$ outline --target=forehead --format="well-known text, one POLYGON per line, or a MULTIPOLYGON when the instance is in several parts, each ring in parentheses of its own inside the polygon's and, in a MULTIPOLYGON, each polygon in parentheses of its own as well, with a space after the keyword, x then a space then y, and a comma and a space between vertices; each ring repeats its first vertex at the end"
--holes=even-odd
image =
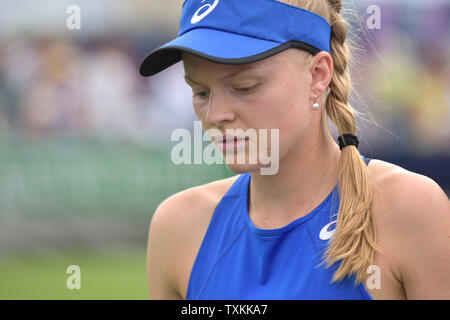
POLYGON ((273 72, 277 69, 284 69, 285 65, 293 58, 293 53, 286 49, 285 51, 264 59, 255 62, 243 64, 225 64, 213 62, 189 53, 184 53, 182 54, 186 77, 193 76, 196 74, 201 74, 205 72, 211 73, 236 75, 243 72, 253 70, 265 70, 273 72))

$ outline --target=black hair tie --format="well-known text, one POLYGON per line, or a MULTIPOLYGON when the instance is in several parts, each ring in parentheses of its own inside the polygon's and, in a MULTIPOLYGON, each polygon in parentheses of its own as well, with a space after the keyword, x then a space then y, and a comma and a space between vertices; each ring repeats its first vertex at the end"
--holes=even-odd
POLYGON ((339 135, 338 140, 340 149, 344 148, 345 146, 352 145, 356 146, 358 149, 359 141, 357 137, 357 136, 350 134, 344 134, 340 136, 339 135))

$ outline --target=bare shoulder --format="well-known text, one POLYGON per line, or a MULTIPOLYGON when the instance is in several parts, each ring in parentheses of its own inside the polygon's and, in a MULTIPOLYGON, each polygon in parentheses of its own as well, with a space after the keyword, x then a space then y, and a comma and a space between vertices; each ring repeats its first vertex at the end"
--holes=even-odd
POLYGON ((374 200, 379 200, 377 204, 386 206, 391 210, 384 210, 393 218, 400 218, 398 219, 410 218, 415 214, 422 215, 431 210, 420 210, 426 207, 448 209, 449 202, 447 196, 441 187, 431 178, 405 169, 397 165, 385 161, 374 159, 369 163, 369 169, 372 177, 374 196, 374 200))
POLYGON ((150 299, 180 299, 184 298, 180 292, 180 280, 186 272, 186 262, 192 259, 203 237, 216 206, 238 176, 234 176, 230 178, 223 179, 183 190, 165 199, 156 209, 151 220, 148 237, 147 256, 147 270, 150 299))
POLYGON ((450 277, 447 272, 450 268, 450 202, 442 188, 431 178, 405 169, 399 166, 380 160, 372 160, 369 167, 373 183, 373 192, 372 209, 377 235, 377 242, 381 247, 384 254, 384 261, 388 261, 395 278, 402 283, 406 299, 429 299, 450 298, 450 277))
POLYGON ((402 234, 401 231, 410 232, 413 226, 420 228, 425 227, 427 224, 448 219, 450 212, 449 199, 441 187, 432 179, 428 177, 405 169, 394 164, 379 160, 372 160, 369 165, 369 169, 371 174, 373 185, 373 213, 378 220, 383 223, 385 229, 391 230, 393 233, 402 234))
POLYGON ((152 220, 167 219, 174 227, 189 228, 191 224, 196 224, 201 223, 202 220, 209 220, 216 206, 225 193, 231 186, 238 176, 234 176, 232 177, 211 182, 203 185, 192 187, 174 194, 163 201, 156 210, 152 220))

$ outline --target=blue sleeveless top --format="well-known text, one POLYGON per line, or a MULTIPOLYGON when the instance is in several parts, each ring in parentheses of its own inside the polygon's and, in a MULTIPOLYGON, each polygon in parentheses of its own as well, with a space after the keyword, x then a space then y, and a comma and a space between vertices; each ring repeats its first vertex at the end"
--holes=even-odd
MULTIPOLYGON (((223 197, 215 209, 190 273, 186 299, 213 300, 291 300, 310 299, 314 300, 331 299, 372 299, 362 283, 354 287, 354 276, 332 283, 332 275, 339 265, 338 261, 327 269, 323 259, 323 254, 335 227, 339 205, 339 194, 337 184, 324 201, 306 215, 293 221, 284 227, 273 229, 261 229, 254 226, 248 215, 248 193, 250 178, 250 172, 239 176, 223 197)), ((362 156, 367 165, 371 158, 362 156)))

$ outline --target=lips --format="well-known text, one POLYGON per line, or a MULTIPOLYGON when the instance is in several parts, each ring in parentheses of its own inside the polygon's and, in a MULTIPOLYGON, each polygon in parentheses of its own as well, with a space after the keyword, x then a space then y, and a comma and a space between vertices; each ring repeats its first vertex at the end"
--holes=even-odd
POLYGON ((219 143, 228 143, 242 141, 248 139, 248 137, 241 137, 235 136, 226 135, 219 137, 215 137, 215 141, 219 143))
POLYGON ((219 150, 223 152, 229 151, 233 151, 237 152, 238 151, 245 150, 246 145, 249 140, 249 138, 244 136, 244 137, 225 135, 223 136, 215 136, 214 139, 215 143, 219 150))

